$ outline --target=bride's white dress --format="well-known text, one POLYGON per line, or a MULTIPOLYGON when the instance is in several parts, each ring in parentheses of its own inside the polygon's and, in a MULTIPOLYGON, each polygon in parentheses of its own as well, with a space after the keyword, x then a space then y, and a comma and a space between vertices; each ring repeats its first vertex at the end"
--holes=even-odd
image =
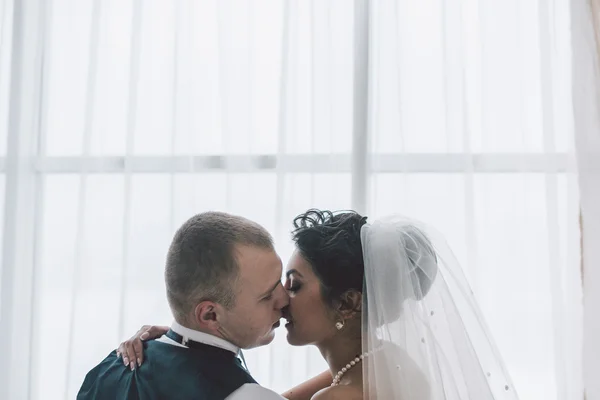
POLYGON ((517 399, 512 383, 458 262, 440 234, 422 223, 402 217, 393 216, 362 226, 361 235, 365 265, 365 285, 363 295, 363 350, 370 352, 363 362, 364 399, 436 400, 466 400, 517 399))

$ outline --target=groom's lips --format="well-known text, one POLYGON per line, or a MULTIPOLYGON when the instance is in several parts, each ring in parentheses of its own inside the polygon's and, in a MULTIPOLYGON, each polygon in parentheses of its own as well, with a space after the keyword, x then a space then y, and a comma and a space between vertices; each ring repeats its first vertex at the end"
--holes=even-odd
POLYGON ((274 328, 278 328, 280 326, 280 322, 279 320, 272 325, 273 327, 274 328))

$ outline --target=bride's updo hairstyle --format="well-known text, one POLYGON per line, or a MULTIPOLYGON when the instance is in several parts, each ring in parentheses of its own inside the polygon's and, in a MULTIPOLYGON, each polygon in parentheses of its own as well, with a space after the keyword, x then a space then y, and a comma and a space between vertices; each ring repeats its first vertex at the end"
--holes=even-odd
POLYGON ((367 218, 353 211, 333 212, 325 210, 311 209, 293 219, 294 229, 292 233, 292 238, 298 250, 303 257, 311 266, 315 274, 320 279, 322 296, 325 303, 333 307, 346 291, 354 290, 361 293, 363 289, 364 265, 361 242, 361 228, 366 222, 367 218))
MULTIPOLYGON (((364 263, 361 239, 361 229, 367 222, 367 218, 353 211, 334 211, 311 209, 294 218, 294 229, 292 233, 292 238, 299 252, 311 266, 315 274, 320 279, 322 297, 327 304, 333 307, 341 299, 343 294, 351 290, 362 293, 363 289, 364 269, 364 263)), ((423 261, 423 254, 430 256, 432 264, 436 262, 434 253, 427 238, 414 227, 403 232, 412 240, 402 240, 397 243, 404 243, 406 252, 411 263, 417 260, 423 261)), ((417 300, 423 298, 430 289, 433 277, 422 273, 418 269, 411 274, 411 283, 414 289, 412 297, 417 300)), ((381 266, 381 272, 386 274, 397 274, 400 272, 386 270, 386 266, 381 266)), ((390 282, 399 282, 391 277, 390 282)))

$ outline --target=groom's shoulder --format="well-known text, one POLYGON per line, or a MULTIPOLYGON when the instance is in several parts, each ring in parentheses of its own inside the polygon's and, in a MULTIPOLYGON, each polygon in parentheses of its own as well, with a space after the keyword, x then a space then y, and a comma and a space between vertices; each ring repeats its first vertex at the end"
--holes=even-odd
POLYGON ((314 395, 310 400, 363 400, 363 395, 362 390, 356 387, 343 385, 344 386, 335 386, 326 388, 321 390, 314 395))
POLYGON ((238 373, 234 370, 221 368, 211 359, 202 360, 194 356, 190 349, 179 347, 156 341, 151 341, 144 345, 144 352, 145 360, 141 367, 132 370, 123 364, 123 360, 117 357, 114 350, 107 356, 87 374, 77 396, 77 400, 105 400, 118 398, 145 399, 152 399, 169 398, 170 393, 178 393, 178 399, 190 399, 199 397, 209 399, 223 399, 246 383, 255 382, 250 376, 244 373, 238 373))
POLYGON ((119 371, 123 375, 127 373, 127 369, 117 356, 115 351, 113 351, 97 365, 87 373, 81 386, 77 396, 77 400, 98 399, 110 398, 111 394, 105 395, 106 387, 117 386, 113 384, 121 377, 116 377, 113 371, 119 371), (105 381, 109 383, 109 385, 104 385, 105 381))

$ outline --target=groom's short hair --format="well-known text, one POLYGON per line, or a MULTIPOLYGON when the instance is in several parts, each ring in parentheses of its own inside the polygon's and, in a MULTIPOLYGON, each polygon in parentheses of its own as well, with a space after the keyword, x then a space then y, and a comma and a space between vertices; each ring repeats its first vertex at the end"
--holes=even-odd
POLYGON ((273 239, 266 229, 257 223, 242 217, 220 212, 205 212, 192 217, 181 226, 173 238, 168 254, 165 271, 167 298, 175 319, 179 322, 185 322, 195 305, 202 301, 213 301, 229 308, 235 304, 235 284, 239 269, 236 254, 236 245, 247 245, 273 250, 273 239))

